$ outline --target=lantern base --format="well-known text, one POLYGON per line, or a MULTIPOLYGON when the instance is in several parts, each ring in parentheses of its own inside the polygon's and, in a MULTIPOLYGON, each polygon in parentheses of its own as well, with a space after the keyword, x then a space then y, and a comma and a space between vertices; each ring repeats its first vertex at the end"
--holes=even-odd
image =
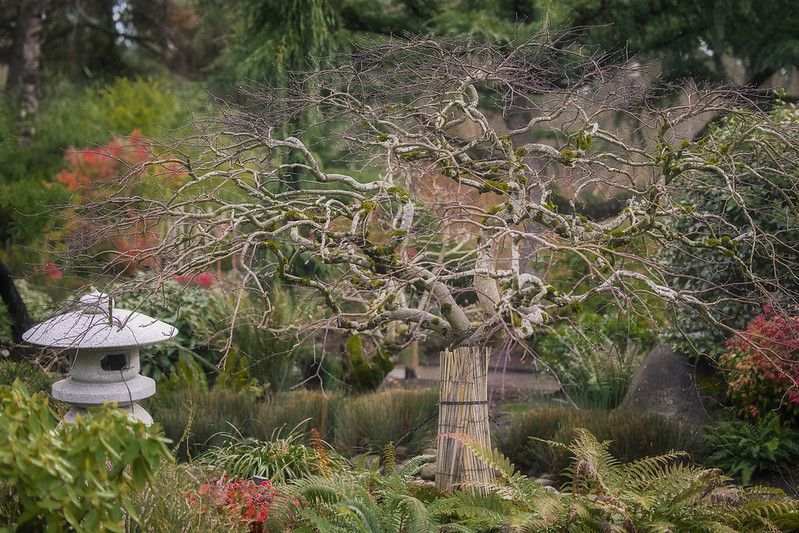
MULTIPOLYGON (((151 426, 154 422, 152 416, 142 407, 137 403, 135 402, 131 404, 119 405, 118 404, 117 409, 126 411, 134 420, 142 422, 147 426, 151 426)), ((75 406, 67 412, 63 418, 61 423, 74 423, 77 415, 86 416, 88 412, 86 407, 79 406, 75 406)))

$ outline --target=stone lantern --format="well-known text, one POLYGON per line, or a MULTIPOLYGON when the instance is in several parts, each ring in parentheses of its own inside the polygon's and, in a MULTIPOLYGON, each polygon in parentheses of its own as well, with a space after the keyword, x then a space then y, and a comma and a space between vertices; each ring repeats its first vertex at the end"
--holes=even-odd
POLYGON ((177 329, 166 323, 136 312, 114 308, 113 301, 107 294, 93 292, 80 298, 77 310, 58 315, 31 328, 22 335, 27 343, 63 350, 74 357, 69 375, 52 386, 52 398, 74 405, 64 417, 64 421, 74 421, 76 415, 88 407, 116 402, 120 408, 129 409, 133 417, 149 425, 153 422, 152 416, 136 402, 154 394, 156 386, 153 379, 139 374, 140 364, 139 349, 177 336, 177 329))

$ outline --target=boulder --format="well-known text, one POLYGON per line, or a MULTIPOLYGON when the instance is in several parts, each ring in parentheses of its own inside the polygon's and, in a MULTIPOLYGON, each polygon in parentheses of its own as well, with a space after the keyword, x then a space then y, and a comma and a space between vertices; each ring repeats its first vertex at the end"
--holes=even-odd
POLYGON ((423 465, 419 473, 419 477, 423 480, 434 480, 436 472, 437 467, 436 463, 429 463, 424 465, 423 465))
POLYGON ((704 394, 697 385, 697 381, 701 378, 696 364, 686 357, 673 351, 670 345, 662 344, 653 349, 646 357, 634 376, 621 407, 634 411, 656 413, 695 425, 711 422, 710 398, 704 394))

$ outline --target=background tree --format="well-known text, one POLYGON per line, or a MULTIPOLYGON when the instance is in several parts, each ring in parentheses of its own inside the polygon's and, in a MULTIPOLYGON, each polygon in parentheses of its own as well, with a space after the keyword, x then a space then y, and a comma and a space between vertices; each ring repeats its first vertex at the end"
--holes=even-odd
POLYGON ((711 170, 705 173, 705 178, 686 187, 680 198, 688 211, 671 222, 675 230, 698 239, 733 242, 736 236, 749 232, 763 232, 763 237, 736 243, 736 254, 722 253, 715 249, 696 250, 684 245, 663 251, 660 258, 677 274, 671 282, 674 287, 705 293, 704 299, 720 301, 712 310, 716 323, 710 323, 694 312, 683 310, 674 316, 665 338, 680 352, 694 356, 706 356, 713 359, 725 350, 724 343, 730 336, 730 328, 740 330, 766 305, 782 312, 794 313, 799 283, 795 266, 799 257, 799 213, 796 190, 799 161, 795 156, 799 140, 796 136, 799 114, 795 106, 782 104, 771 112, 771 125, 762 125, 750 119, 728 118, 713 126, 704 139, 705 144, 713 147, 707 157, 712 161, 720 154, 738 168, 734 188, 723 186, 724 177, 711 170), (695 212, 718 214, 713 221, 697 225, 695 212), (780 167, 771 166, 771 152, 781 152, 783 156, 780 167), (753 271, 759 274, 757 279, 770 281, 755 283, 748 273, 753 271), (739 257, 746 257, 747 267, 741 268, 739 257))
POLYGON ((42 41, 43 21, 48 2, 44 0, 18 0, 14 3, 15 11, 14 26, 6 88, 6 93, 16 100, 20 122, 19 139, 23 142, 30 139, 34 133, 32 118, 38 109, 39 101, 38 89, 39 83, 39 69, 42 41))
MULTIPOLYGON (((117 196, 86 205, 94 232, 81 236, 87 244, 143 224, 193 228, 187 233, 169 229, 158 242, 135 252, 159 265, 149 278, 163 279, 199 273, 210 262, 238 255, 243 275, 239 288, 269 299, 268 280, 275 276, 320 298, 312 316, 297 317, 297 329, 323 328, 380 335, 392 328, 392 342, 402 347, 415 337, 432 334, 444 337, 450 349, 443 351, 438 478, 441 487, 484 479, 475 459, 447 434, 472 433, 487 444, 486 362, 492 345, 528 338, 544 326, 564 319, 595 295, 611 295, 620 306, 644 310, 650 296, 706 314, 720 299, 704 300, 705 291, 673 290, 668 280, 676 274, 654 258, 648 247, 668 248, 676 245, 731 254, 751 240, 769 235, 762 226, 718 241, 675 229, 668 221, 690 211, 677 193, 711 172, 721 178, 717 186, 735 194, 739 168, 716 144, 682 138, 681 132, 694 121, 722 113, 755 118, 768 130, 769 118, 735 93, 686 87, 679 105, 664 107, 658 97, 633 82, 638 74, 607 59, 556 46, 544 35, 509 48, 466 41, 410 40, 359 48, 344 64, 308 75, 287 91, 262 90, 251 93, 247 105, 232 108, 191 144, 183 142, 173 157, 147 162, 147 168, 183 169, 187 181, 170 199, 117 196), (347 171, 329 171, 303 139, 281 135, 282 125, 312 110, 318 122, 297 133, 313 139, 313 129, 334 122, 347 126, 330 142, 337 144, 349 163, 347 171), (589 189, 623 191, 631 198, 618 215, 595 222, 575 211, 561 213, 550 198, 556 190, 572 202, 589 189), (511 99, 533 110, 531 120, 510 132, 489 114, 506 112, 511 99), (555 273, 564 254, 576 256, 586 272, 578 282, 558 283, 555 273), (634 114, 642 130, 633 144, 613 129, 624 114, 634 114), (328 265, 326 277, 297 274, 293 267, 312 258, 328 265), (281 185, 299 169, 305 177, 301 187, 287 190, 281 185), (437 195, 410 194, 421 183, 438 187, 437 195), (524 254, 521 245, 527 238, 537 243, 533 257, 524 254), (447 194, 447 188, 469 192, 468 201, 447 194), (534 139, 516 146, 510 140, 529 133, 534 139), (527 273, 524 265, 533 259, 544 266, 527 273), (286 159, 294 153, 302 162, 286 159)), ((761 284, 768 282, 742 258, 737 262, 743 273, 761 284)), ((761 168, 779 168, 784 152, 769 152, 761 168)), ((690 215, 696 224, 712 224, 717 215, 694 210, 690 215)))

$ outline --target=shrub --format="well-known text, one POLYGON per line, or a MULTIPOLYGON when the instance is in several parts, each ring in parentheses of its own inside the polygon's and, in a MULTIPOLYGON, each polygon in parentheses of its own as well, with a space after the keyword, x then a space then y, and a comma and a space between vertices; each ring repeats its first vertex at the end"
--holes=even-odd
POLYGON ((617 407, 622 401, 634 374, 647 352, 653 345, 656 339, 649 326, 624 315, 617 310, 607 310, 601 313, 586 312, 578 315, 576 322, 556 325, 536 339, 535 348, 541 359, 554 373, 561 382, 567 394, 580 408, 609 409, 617 407))
POLYGON ((621 460, 630 461, 678 449, 686 450, 698 456, 702 451, 701 436, 689 427, 656 414, 646 414, 624 411, 582 411, 570 408, 546 407, 518 415, 507 428, 497 434, 497 447, 504 454, 522 471, 538 474, 544 473, 555 474, 563 470, 568 465, 568 455, 564 449, 551 446, 535 438, 567 444, 575 437, 578 428, 584 428, 596 435, 598 439, 611 441, 610 452, 621 460))
MULTIPOLYGON (((123 289, 112 287, 108 288, 111 294, 123 292, 115 297, 117 307, 135 310, 168 322, 178 329, 178 336, 157 346, 142 350, 142 373, 157 379, 169 374, 181 355, 189 356, 207 370, 213 370, 223 354, 212 348, 211 344, 219 331, 224 331, 225 323, 214 319, 218 314, 213 309, 226 304, 223 292, 194 287, 184 286, 175 281, 166 281, 158 288, 156 296, 152 288, 146 285, 131 293, 125 293, 123 289)), ((138 277, 132 282, 136 284, 145 278, 138 277)))
POLYGON ((111 409, 77 419, 75 424, 58 425, 43 394, 29 395, 22 384, 16 383, 12 388, 0 386, 0 440, 7 444, 0 451, 0 477, 13 494, 14 502, 5 502, 3 522, 14 529, 58 531, 68 529, 87 532, 121 528, 124 509, 131 509, 131 491, 143 488, 162 459, 169 456, 164 439, 157 435, 157 427, 151 428, 131 419, 124 411, 111 409))
MULTIPOLYGON (((22 298, 25 303, 30 317, 33 322, 37 322, 43 320, 48 312, 52 307, 52 299, 45 293, 35 289, 28 284, 25 280, 15 280, 15 284, 22 298)), ((0 340, 11 340, 11 320, 9 316, 5 305, 0 305, 0 340)), ((7 383, 2 381, 3 384, 11 384, 12 380, 7 383)))
POLYGON ((739 477, 743 484, 749 484, 753 477, 761 473, 782 471, 799 457, 799 432, 782 426, 777 415, 773 414, 759 419, 753 423, 738 420, 719 423, 705 427, 705 443, 710 453, 705 460, 710 464, 719 467, 732 476, 739 477))
POLYGON ((18 379, 25 387, 32 394, 42 391, 46 393, 50 393, 50 387, 54 381, 53 377, 49 375, 32 364, 22 361, 18 362, 3 359, 0 363, 0 385, 10 386, 18 379))
POLYGON ((784 421, 795 424, 799 422, 799 338, 799 318, 775 312, 767 306, 762 313, 749 323, 745 330, 728 341, 725 345, 729 351, 720 357, 720 365, 726 375, 730 397, 740 408, 744 415, 752 417, 761 416, 771 411, 779 412, 784 421))
POLYGON ((244 532, 248 529, 237 516, 231 516, 226 509, 211 505, 200 506, 195 496, 201 486, 206 483, 212 483, 204 469, 185 463, 179 464, 169 463, 156 470, 151 481, 141 490, 134 492, 131 496, 132 507, 138 519, 138 524, 129 518, 126 524, 126 530, 132 533, 143 532, 172 532, 191 533, 202 531, 244 532))
POLYGON ((33 177, 38 183, 51 178, 57 172, 65 149, 69 146, 87 146, 107 143, 113 134, 128 134, 138 128, 144 135, 150 137, 157 136, 186 122, 188 118, 184 103, 185 99, 177 88, 163 79, 134 79, 118 78, 110 84, 83 89, 73 84, 56 82, 44 87, 45 94, 35 118, 37 133, 28 145, 16 150, 13 157, 8 157, 0 173, 11 181, 33 177))
POLYGON ((288 480, 308 477, 313 474, 322 474, 331 469, 336 470, 342 468, 344 463, 340 456, 319 440, 314 447, 302 443, 303 434, 294 428, 283 436, 283 431, 278 430, 266 441, 230 435, 226 436, 228 443, 210 448, 199 458, 200 462, 221 471, 235 479, 247 479, 256 476, 270 479, 276 482, 284 482, 288 480))
POLYGON ((251 533, 261 533, 265 531, 264 526, 269 517, 270 506, 276 494, 275 489, 269 481, 264 481, 257 483, 250 480, 233 481, 224 476, 220 478, 211 478, 210 482, 204 483, 195 494, 190 494, 189 498, 199 509, 199 514, 205 514, 210 509, 220 511, 234 519, 251 533))
POLYGON ((411 454, 416 453, 432 440, 436 426, 434 420, 428 420, 437 413, 438 391, 431 390, 395 390, 344 399, 340 402, 335 413, 335 448, 345 453, 382 450, 391 440, 398 446, 405 446, 411 454))

